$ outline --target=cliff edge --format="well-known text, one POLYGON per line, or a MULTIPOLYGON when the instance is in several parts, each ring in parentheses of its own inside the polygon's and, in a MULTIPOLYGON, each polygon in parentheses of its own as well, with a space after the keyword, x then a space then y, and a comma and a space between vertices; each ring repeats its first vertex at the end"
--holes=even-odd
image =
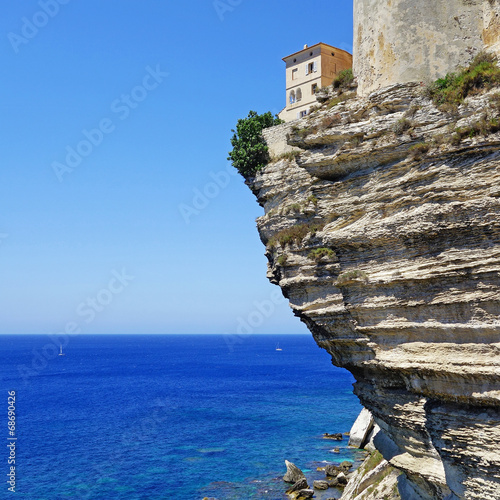
POLYGON ((309 327, 318 345, 331 353, 333 364, 349 369, 356 379, 355 391, 364 406, 371 411, 381 431, 375 438, 376 447, 390 464, 404 472, 398 479, 402 499, 500 499, 500 273, 500 97, 498 89, 472 96, 458 107, 438 109, 416 83, 394 84, 365 96, 327 104, 306 118, 271 129, 265 136, 277 144, 286 140, 282 153, 247 182, 266 212, 256 223, 269 260, 268 277, 281 288, 295 314, 309 327))

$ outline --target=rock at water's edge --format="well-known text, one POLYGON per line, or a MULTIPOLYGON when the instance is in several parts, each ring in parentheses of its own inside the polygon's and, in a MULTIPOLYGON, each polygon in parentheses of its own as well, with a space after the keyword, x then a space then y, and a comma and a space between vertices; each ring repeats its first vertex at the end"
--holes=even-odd
POLYGON ((314 489, 323 490, 325 490, 329 488, 329 483, 326 481, 319 480, 315 480, 313 484, 314 489))
POLYGON ((309 488, 306 478, 301 478, 291 487, 285 492, 288 494, 309 488))
POLYGON ((323 436, 324 439, 328 439, 340 441, 343 440, 343 436, 342 433, 333 433, 335 434, 324 433, 323 436))
POLYGON ((349 445, 358 448, 362 448, 366 441, 369 434, 373 427, 373 417, 370 411, 365 408, 364 407, 354 423, 350 433, 349 445))
POLYGON ((285 459, 286 468, 287 466, 287 471, 283 477, 283 481, 294 484, 298 482, 299 480, 304 479, 305 479, 305 476, 301 470, 296 466, 292 463, 286 460, 285 459))

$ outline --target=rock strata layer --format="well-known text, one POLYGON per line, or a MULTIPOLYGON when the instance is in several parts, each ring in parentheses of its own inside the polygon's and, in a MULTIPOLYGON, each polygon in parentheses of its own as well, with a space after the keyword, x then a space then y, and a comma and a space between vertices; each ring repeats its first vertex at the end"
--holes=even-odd
POLYGON ((331 107, 326 106, 298 122, 289 134, 288 144, 300 149, 298 156, 274 161, 247 182, 266 212, 257 222, 269 262, 268 277, 282 289, 296 315, 309 327, 317 343, 331 354, 333 363, 351 371, 356 379, 355 392, 381 429, 372 440, 387 461, 405 473, 398 480, 407 493, 403 498, 444 499, 500 499, 500 316, 500 134, 479 132, 499 117, 499 100, 494 91, 472 97, 457 109, 438 110, 423 94, 419 84, 393 85, 362 98, 354 98, 331 107))

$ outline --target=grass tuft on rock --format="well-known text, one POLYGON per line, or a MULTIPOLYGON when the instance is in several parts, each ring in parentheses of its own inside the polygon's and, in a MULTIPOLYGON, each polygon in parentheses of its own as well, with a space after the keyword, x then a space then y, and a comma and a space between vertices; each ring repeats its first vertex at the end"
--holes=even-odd
POLYGON ((368 277, 366 272, 359 270, 355 269, 348 271, 344 272, 339 275, 335 283, 336 286, 341 286, 353 281, 362 281, 366 283, 368 281, 368 277))
POLYGON ((282 247, 292 243, 300 244, 307 235, 313 236, 324 227, 324 224, 309 224, 305 223, 291 226, 280 231, 271 238, 268 242, 268 246, 270 249, 275 248, 278 244, 282 247))
POLYGON ((489 89, 500 84, 500 69, 497 63, 497 58, 494 54, 483 52, 479 52, 469 66, 455 73, 449 73, 443 78, 438 79, 427 87, 426 92, 427 96, 431 98, 436 106, 440 106, 444 104, 461 104, 468 95, 475 93, 483 89, 489 89))
POLYGON ((335 253, 332 249, 323 247, 312 250, 312 251, 309 252, 308 257, 309 259, 314 260, 317 262, 321 261, 322 259, 326 259, 330 260, 335 258, 336 257, 335 253))
POLYGON ((332 84, 334 88, 338 88, 347 89, 354 80, 354 76, 353 73, 352 68, 351 68, 340 71, 337 77, 333 80, 332 84))

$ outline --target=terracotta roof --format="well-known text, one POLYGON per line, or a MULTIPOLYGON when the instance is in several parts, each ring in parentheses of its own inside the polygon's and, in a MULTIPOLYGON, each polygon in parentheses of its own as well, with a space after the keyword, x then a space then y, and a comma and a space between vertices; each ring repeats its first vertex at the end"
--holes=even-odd
POLYGON ((293 56, 295 56, 305 51, 307 51, 315 48, 319 46, 323 46, 336 50, 340 50, 344 52, 349 53, 348 52, 342 49, 335 47, 332 46, 321 42, 314 45, 301 50, 294 53, 283 58, 282 60, 285 61, 289 58, 293 56))

